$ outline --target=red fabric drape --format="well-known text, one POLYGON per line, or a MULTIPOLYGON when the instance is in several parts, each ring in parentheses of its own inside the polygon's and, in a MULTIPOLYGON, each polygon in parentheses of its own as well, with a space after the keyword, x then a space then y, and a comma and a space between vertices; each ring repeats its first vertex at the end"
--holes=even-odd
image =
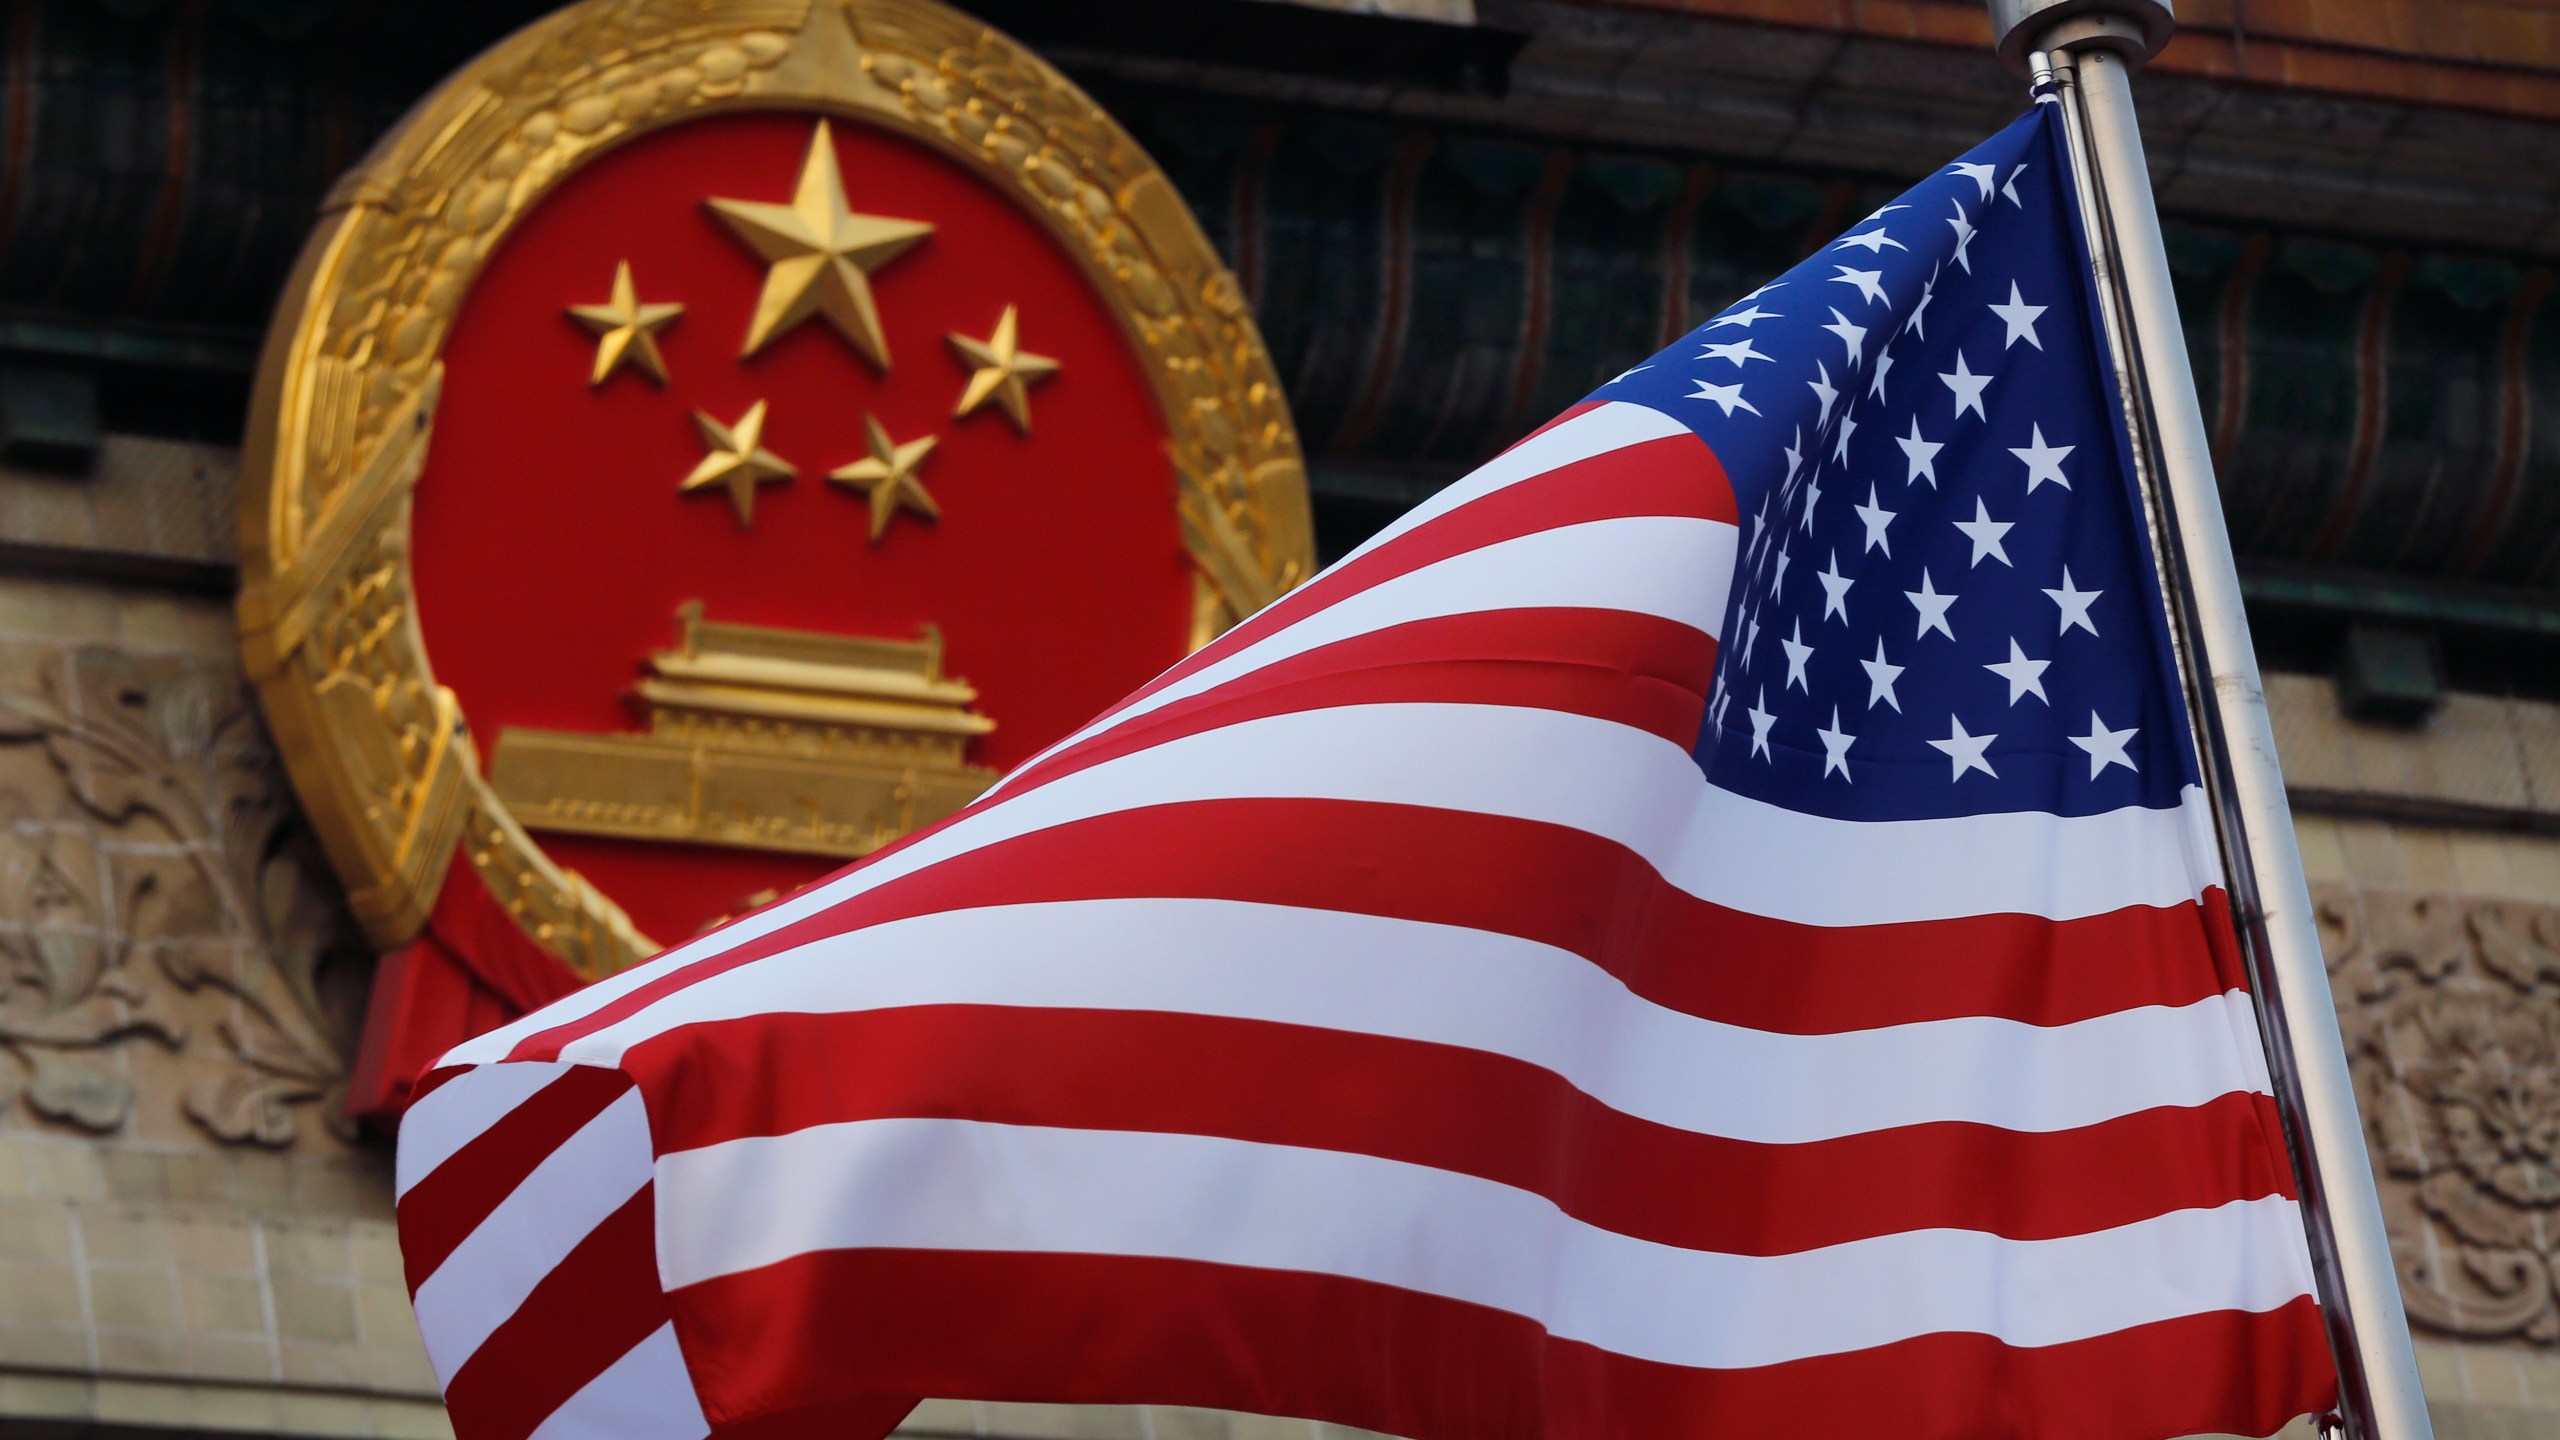
POLYGON ((416 1083, 440 1055, 463 1040, 514 1019, 575 990, 584 982, 530 939, 493 898, 465 856, 456 851, 427 924, 417 938, 381 958, 350 1082, 347 1111, 360 1122, 385 1125, 396 1120, 412 1099, 416 1083))

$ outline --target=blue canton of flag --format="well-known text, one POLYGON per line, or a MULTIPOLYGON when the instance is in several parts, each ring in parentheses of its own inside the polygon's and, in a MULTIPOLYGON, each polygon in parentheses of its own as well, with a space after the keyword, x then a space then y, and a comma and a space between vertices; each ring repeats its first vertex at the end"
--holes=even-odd
POLYGON ((1716 786, 1802 812, 1859 820, 2022 811, 2084 816, 2132 805, 2171 809, 2196 774, 2061 133, 2044 104, 1591 398, 1636 402, 1687 422, 1723 462, 1745 524, 1712 700, 1695 753, 1716 786))

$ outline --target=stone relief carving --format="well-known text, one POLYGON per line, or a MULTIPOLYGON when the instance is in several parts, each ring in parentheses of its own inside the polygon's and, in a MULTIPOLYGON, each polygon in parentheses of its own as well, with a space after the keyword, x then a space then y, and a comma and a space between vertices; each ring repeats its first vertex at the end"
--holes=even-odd
POLYGON ((2378 1171, 2409 1314, 2419 1324, 2456 1335, 2560 1344, 2560 907, 2330 888, 2317 897, 2329 965, 2378 1171))
POLYGON ((201 1129, 224 1141, 287 1146, 311 1118, 343 1134, 343 1091, 367 957, 299 820, 240 678, 226 666, 92 649, 47 653, 0 685, 0 1108, 16 1100, 44 1119, 92 1132, 114 1132, 135 1121, 137 1046, 175 1060, 175 1104, 201 1129))

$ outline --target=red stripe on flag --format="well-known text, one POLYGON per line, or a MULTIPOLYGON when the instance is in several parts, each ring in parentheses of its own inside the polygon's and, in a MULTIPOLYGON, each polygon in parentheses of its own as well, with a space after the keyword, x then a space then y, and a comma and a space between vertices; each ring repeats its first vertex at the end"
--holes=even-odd
POLYGON ((1469 551, 1563 526, 1612 519, 1663 515, 1739 524, 1738 511, 1721 464, 1701 439, 1682 433, 1591 456, 1516 483, 1436 517, 1368 553, 1346 559, 1250 617, 1103 713, 1104 720, 1169 684, 1332 605, 1386 581, 1469 551))
POLYGON ((1418 620, 1363 634, 1278 661, 1196 696, 1176 701, 1052 756, 1006 792, 1009 799, 1091 766, 1191 735, 1258 718, 1363 703, 1491 704, 1548 709, 1629 725, 1689 750, 1699 738, 1717 647, 1715 638, 1677 621, 1630 611, 1556 608, 1476 612, 1418 620))
POLYGON ((616 1070, 577 1066, 541 1088, 422 1178, 400 1199, 397 1209, 406 1279, 412 1294, 524 1179, 562 1144, 632 1086, 630 1076, 616 1070))
POLYGON ((475 1067, 467 1066, 455 1066, 450 1068, 432 1069, 418 1079, 410 1093, 402 1113, 444 1085, 470 1072, 475 1067))
POLYGON ((1156 806, 1069 822, 952 857, 638 988, 588 1015, 524 1039, 512 1058, 550 1059, 569 1042, 617 1022, 701 980, 816 940, 904 917, 982 906, 1133 896, 1228 899, 1465 926, 1552 944, 1599 964, 1644 998, 1684 1013, 1760 1030, 1815 1035, 1972 1015, 2056 1026, 2145 1005, 2183 1005, 2245 987, 2222 891, 2209 890, 2202 905, 2138 906, 2066 921, 2009 913, 1885 925, 1823 927, 1755 916, 1713 904, 1670 885, 1641 856, 1611 840, 1544 822, 1390 804, 1313 799, 1239 799, 1156 806), (1260 864, 1233 865, 1226 842, 1252 834, 1260 864))
POLYGON ((1913 1229, 1960 1228, 2025 1240, 2090 1233, 2172 1211, 2291 1193, 2270 1099, 2236 1092, 2194 1109, 2155 1109, 2064 1132, 2026 1134, 1968 1122, 1924 1124, 1799 1144, 1754 1143, 1685 1131, 1615 1111, 1548 1071, 1514 1058, 1454 1046, 1261 1021, 1167 1013, 953 1005, 830 1014, 770 1014, 691 1027, 633 1049, 623 1063, 658 1100, 652 1119, 661 1154, 825 1124, 895 1117, 942 1118, 1052 1127, 1182 1133, 1363 1154, 1477 1176, 1541 1195, 1583 1222, 1662 1244, 1734 1254, 1778 1255, 1913 1229))
POLYGON ((535 1286, 520 1308, 494 1330, 445 1387, 445 1401, 457 1434, 476 1440, 522 1440, 582 1387, 668 1321, 670 1307, 659 1282, 655 1246, 654 1188, 646 1185, 591 1232, 535 1286))
POLYGON ((706 1440, 876 1440, 889 1434, 918 1405, 918 1397, 857 1396, 816 1406, 766 1413, 714 1426, 706 1440))
POLYGON ((2266 1313, 2210 1312, 2047 1347, 2013 1347, 1978 1333, 1941 1333, 1864 1350, 1745 1369, 1709 1370, 1644 1361, 1549 1337, 1530 1319, 1486 1307, 1340 1277, 1149 1258, 1060 1254, 872 1250, 824 1252, 685 1288, 671 1298, 707 1413, 717 1421, 862 1393, 956 1394, 1027 1401, 1190 1405, 1299 1416, 1397 1434, 1504 1440, 1627 1440, 1650 1435, 1794 1436, 1801 1440, 2147 1440, 2193 1433, 2269 1434, 2295 1415, 2326 1407, 2334 1389, 2317 1308, 2307 1297, 2266 1313))

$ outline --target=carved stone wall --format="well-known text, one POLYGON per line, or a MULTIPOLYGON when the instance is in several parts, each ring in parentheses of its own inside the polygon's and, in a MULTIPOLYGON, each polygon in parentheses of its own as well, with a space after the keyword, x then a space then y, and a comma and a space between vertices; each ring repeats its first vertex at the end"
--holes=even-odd
POLYGON ((2339 1007, 2393 1231, 2394 1246, 2412 1322, 2451 1335, 2560 1344, 2560 1080, 2560 906, 2332 885, 2316 897, 2339 1007))
POLYGON ((302 830, 235 670, 199 657, 138 656, 112 646, 0 650, 0 927, 0 1047, 16 1064, 0 1074, 0 1105, 14 1098, 41 1119, 92 1133, 119 1133, 135 1117, 135 1047, 159 1051, 185 1071, 172 1098, 214 1140, 289 1146, 311 1125, 341 1127, 345 1069, 365 962, 302 830))
MULTIPOLYGON (((2297 809, 2296 822, 2320 915, 2339 1009, 2439 1440, 2552 1440, 2560 1428, 2560 1026, 2560 837, 2297 809)), ((2348 736, 2307 733, 2349 728, 2319 682, 2270 684, 2290 776, 2300 753, 2322 776, 2360 774, 2376 795, 2411 790, 2434 769, 2365 764, 2339 768, 2317 759, 2323 747, 2346 744, 2433 748, 2433 767, 2515 757, 2515 746, 2480 747, 2470 728, 2348 736)))
POLYGON ((339 1102, 372 964, 302 826, 239 673, 227 604, 88 582, 0 578, 0 1435, 16 1420, 67 1422, 84 1434, 146 1429, 421 1437, 449 1435, 406 1303, 390 1207, 389 1146, 349 1132, 339 1102))

